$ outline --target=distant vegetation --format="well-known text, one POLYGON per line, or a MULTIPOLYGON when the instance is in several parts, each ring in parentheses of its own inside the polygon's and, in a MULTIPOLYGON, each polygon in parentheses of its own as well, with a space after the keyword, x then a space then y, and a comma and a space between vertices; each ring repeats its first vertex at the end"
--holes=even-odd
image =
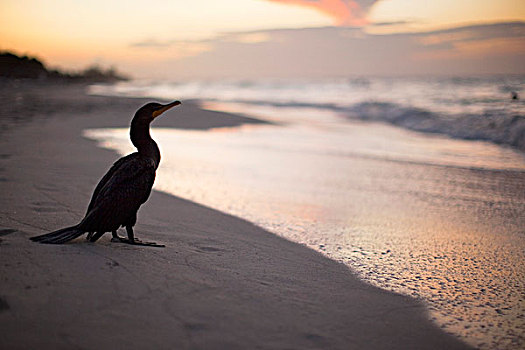
POLYGON ((60 81, 89 82, 112 82, 124 80, 128 80, 129 78, 119 73, 113 68, 104 69, 99 66, 95 65, 79 72, 66 72, 58 70, 50 70, 40 61, 34 57, 18 56, 9 52, 0 52, 0 78, 23 79, 51 80, 60 81))

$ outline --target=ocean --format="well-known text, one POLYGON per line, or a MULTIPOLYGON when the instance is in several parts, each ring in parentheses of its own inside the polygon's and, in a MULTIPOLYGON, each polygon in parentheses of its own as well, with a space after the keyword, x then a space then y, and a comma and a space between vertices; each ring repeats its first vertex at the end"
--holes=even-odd
MULTIPOLYGON (((203 131, 153 128, 152 133, 160 145, 163 157, 154 188, 251 221, 278 235, 312 248, 346 265, 363 279, 382 288, 419 298, 428 305, 430 316, 440 327, 483 349, 520 349, 525 343, 525 162, 525 101, 525 77, 472 77, 468 78, 369 78, 302 80, 159 82, 136 82, 92 86, 90 93, 199 101, 204 108, 238 113, 271 121, 271 125, 252 125, 203 131)), ((133 151, 126 128, 86 130, 85 135, 122 154, 133 151)))
POLYGON ((441 133, 456 138, 491 141, 499 144, 510 145, 525 151, 525 76, 488 76, 490 77, 408 78, 358 78, 315 80, 282 80, 274 79, 251 81, 223 81, 159 82, 143 81, 110 85, 100 85, 91 87, 91 92, 97 94, 151 97, 171 99, 175 97, 182 100, 194 99, 209 101, 249 104, 248 110, 262 106, 302 109, 314 109, 335 113, 348 119, 385 122, 413 130, 431 133, 441 133), (514 93, 518 99, 511 99, 514 93))

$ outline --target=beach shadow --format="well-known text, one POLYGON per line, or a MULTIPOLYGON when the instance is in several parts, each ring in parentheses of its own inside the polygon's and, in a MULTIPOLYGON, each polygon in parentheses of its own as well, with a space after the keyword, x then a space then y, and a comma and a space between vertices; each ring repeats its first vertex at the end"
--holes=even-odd
POLYGON ((178 300, 169 306, 171 312, 188 320, 199 327, 186 327, 189 333, 200 333, 192 342, 199 349, 219 339, 230 348, 273 348, 268 345, 276 342, 284 348, 353 349, 460 349, 468 347, 450 335, 446 334, 430 321, 425 306, 414 299, 374 287, 358 279, 348 267, 304 246, 282 238, 246 221, 182 199, 154 191, 149 203, 142 211, 141 217, 165 223, 157 232, 143 231, 143 235, 152 235, 168 247, 158 254, 172 261, 178 261, 182 264, 170 271, 175 275, 192 276, 191 282, 182 277, 170 286, 178 290, 182 285, 195 291, 189 295, 173 295, 178 300))

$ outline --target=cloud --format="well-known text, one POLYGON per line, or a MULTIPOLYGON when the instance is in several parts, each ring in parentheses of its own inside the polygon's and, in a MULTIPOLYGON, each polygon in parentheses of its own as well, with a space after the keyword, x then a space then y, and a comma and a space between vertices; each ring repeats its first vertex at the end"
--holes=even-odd
POLYGON ((162 41, 151 38, 135 42, 129 44, 129 47, 139 50, 146 51, 158 51, 162 49, 163 53, 170 52, 169 56, 173 58, 191 57, 202 53, 208 51, 212 50, 212 40, 197 40, 193 41, 187 40, 170 40, 162 41))
POLYGON ((227 33, 220 34, 210 38, 194 40, 166 40, 162 41, 154 38, 150 38, 130 43, 128 46, 133 49, 139 50, 143 52, 150 51, 162 52, 172 58, 179 58, 196 56, 204 52, 213 50, 217 46, 225 43, 254 44, 263 43, 270 40, 270 34, 263 32, 253 31, 255 32, 227 33))
POLYGON ((266 0, 272 2, 300 6, 312 8, 320 12, 333 18, 337 26, 360 26, 368 23, 366 16, 368 11, 373 4, 380 0, 266 0))
POLYGON ((260 32, 254 32, 252 33, 247 33, 235 35, 232 36, 232 40, 242 43, 249 44, 255 44, 265 42, 270 40, 270 36, 266 33, 260 32))
POLYGON ((401 20, 401 21, 380 22, 374 22, 370 23, 371 26, 382 27, 387 26, 391 26, 404 25, 414 23, 414 21, 405 20, 401 20))
POLYGON ((459 74, 489 74, 493 73, 516 74, 525 74, 525 22, 515 22, 463 27, 420 33, 370 34, 361 28, 351 27, 334 27, 270 30, 254 32, 225 34, 201 44, 209 45, 209 50, 177 59, 167 59, 158 65, 165 75, 171 72, 178 78, 240 78, 245 79, 271 77, 281 78, 298 77, 314 78, 341 76, 364 75, 459 74))
POLYGON ((499 23, 480 25, 474 25, 437 31, 426 33, 421 33, 417 35, 417 39, 422 45, 432 47, 450 48, 457 44, 461 45, 461 43, 485 41, 486 40, 508 38, 519 38, 523 39, 525 36, 525 22, 509 22, 505 23, 499 23))
POLYGON ((162 42, 155 39, 145 39, 140 41, 134 42, 129 45, 130 47, 139 48, 165 48, 170 46, 173 45, 174 41, 166 41, 162 42))
MULTIPOLYGON (((518 57, 525 58, 525 22, 510 22, 496 24, 471 26, 428 33, 419 35, 413 39, 421 45, 420 50, 413 56, 419 59, 430 60, 442 60, 459 59, 466 60, 470 59, 475 61, 482 57, 489 60, 491 56, 501 60, 501 65, 504 65, 504 59, 510 59, 518 57)), ((523 69, 517 69, 517 73, 523 73, 523 69)))
POLYGON ((459 42, 468 40, 476 36, 475 32, 463 31, 458 32, 453 32, 432 34, 421 36, 418 40, 420 43, 426 46, 434 46, 445 45, 451 43, 459 42))

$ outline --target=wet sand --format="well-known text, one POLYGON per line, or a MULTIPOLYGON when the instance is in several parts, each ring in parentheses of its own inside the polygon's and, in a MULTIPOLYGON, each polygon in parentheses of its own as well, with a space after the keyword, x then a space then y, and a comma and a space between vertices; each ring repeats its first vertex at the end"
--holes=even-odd
MULTIPOLYGON (((135 233, 140 238, 166 244, 164 249, 128 246, 109 242, 109 233, 94 244, 79 239, 61 246, 35 244, 28 237, 74 224, 82 218, 93 188, 118 155, 113 152, 97 148, 94 142, 80 136, 85 128, 127 127, 134 112, 146 100, 89 96, 84 95, 82 86, 31 88, 21 86, 19 93, 3 96, 0 165, 1 208, 0 236, 0 347, 8 349, 61 348, 205 349, 459 349, 468 347, 430 323, 425 305, 413 299, 385 291, 362 282, 347 267, 303 246, 276 236, 248 222, 173 196, 155 192, 141 209, 135 233), (24 119, 25 107, 30 111, 24 119)), ((190 102, 162 117, 154 126, 202 129, 258 121, 231 114, 203 111, 190 102)))

